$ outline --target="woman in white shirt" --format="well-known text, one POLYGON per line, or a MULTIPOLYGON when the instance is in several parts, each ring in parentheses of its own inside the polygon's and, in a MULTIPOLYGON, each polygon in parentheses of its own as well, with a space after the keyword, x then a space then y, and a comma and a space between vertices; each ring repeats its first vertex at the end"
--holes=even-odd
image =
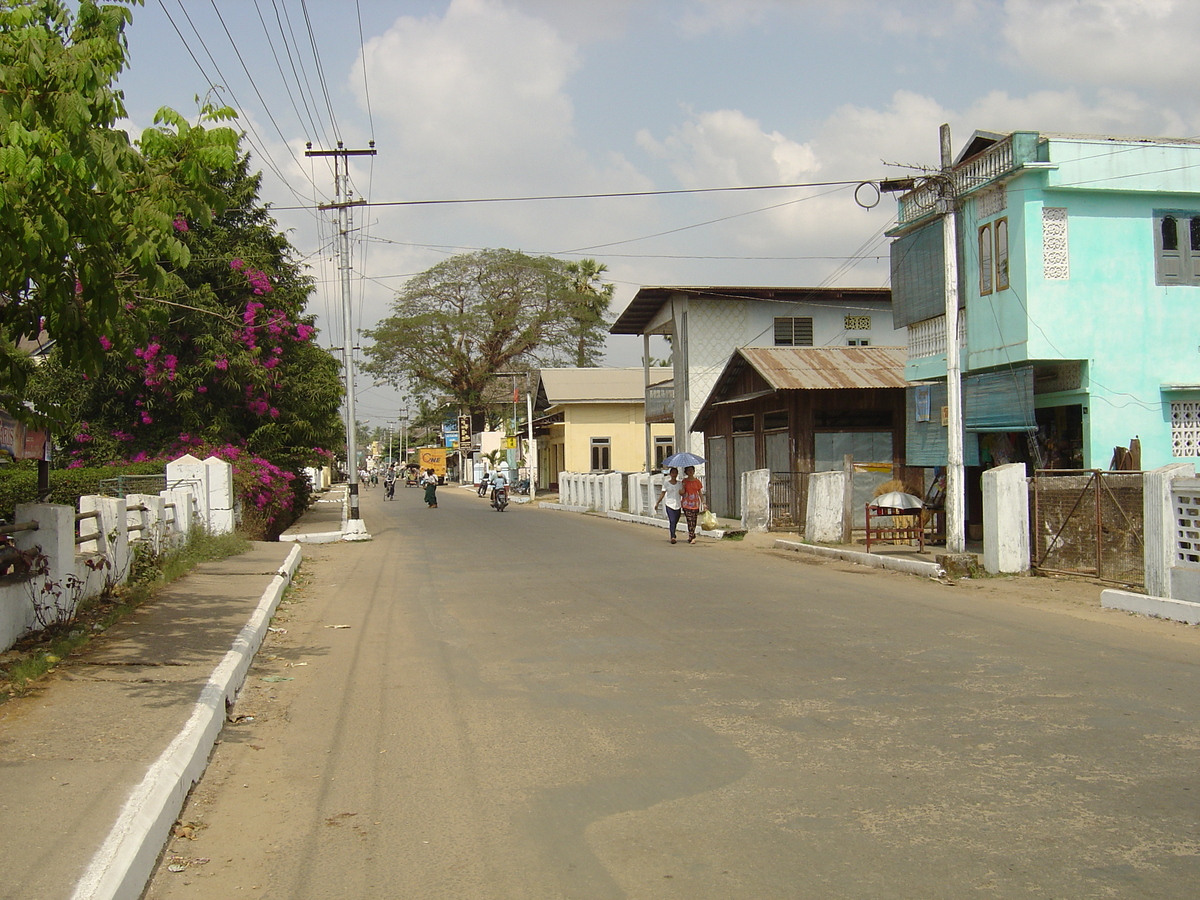
POLYGON ((673 467, 668 470, 668 478, 663 481, 660 496, 655 505, 655 511, 665 501, 665 509, 669 525, 670 543, 676 544, 676 530, 681 514, 681 494, 683 483, 678 477, 678 469, 673 467))

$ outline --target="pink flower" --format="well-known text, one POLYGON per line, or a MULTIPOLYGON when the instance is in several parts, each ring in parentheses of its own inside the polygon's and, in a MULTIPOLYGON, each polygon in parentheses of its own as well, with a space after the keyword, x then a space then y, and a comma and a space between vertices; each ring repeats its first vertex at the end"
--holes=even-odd
POLYGON ((112 349, 113 345, 111 341, 107 336, 101 335, 99 338, 99 342, 101 346, 105 351, 109 351, 112 349))
POLYGON ((75 469, 84 467, 84 464, 82 460, 73 460, 65 466, 69 469, 75 469))
POLYGON ((188 223, 184 217, 181 215, 175 218, 172 224, 174 229, 178 232, 183 233, 187 233, 189 229, 188 223))
POLYGON ((214 362, 214 366, 218 369, 224 371, 228 369, 228 361, 224 358, 219 358, 214 362))

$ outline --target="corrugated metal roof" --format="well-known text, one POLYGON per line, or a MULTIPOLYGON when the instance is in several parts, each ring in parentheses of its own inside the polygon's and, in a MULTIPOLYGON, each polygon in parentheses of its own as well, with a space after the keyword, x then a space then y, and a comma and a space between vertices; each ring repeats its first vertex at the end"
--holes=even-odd
POLYGON ((904 377, 906 349, 901 347, 869 347, 796 347, 740 348, 736 351, 776 390, 808 390, 866 388, 904 388, 907 383, 904 377))
POLYGON ((907 350, 902 347, 846 347, 791 347, 739 348, 734 351, 690 426, 691 431, 701 430, 711 411, 719 405, 748 401, 764 395, 760 392, 739 396, 729 393, 746 366, 752 367, 774 391, 891 388, 906 388, 904 373, 907 350))
MULTIPOLYGON (((640 368, 622 368, 596 367, 592 368, 545 368, 540 370, 541 385, 550 406, 566 403, 636 402, 645 403, 644 369, 640 368)), ((650 372, 650 383, 671 378, 672 368, 651 367, 650 372)))

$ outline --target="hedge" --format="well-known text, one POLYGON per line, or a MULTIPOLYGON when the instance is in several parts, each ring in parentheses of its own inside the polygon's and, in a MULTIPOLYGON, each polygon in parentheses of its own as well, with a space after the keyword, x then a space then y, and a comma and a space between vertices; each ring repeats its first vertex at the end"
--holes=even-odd
MULTIPOLYGON (((165 475, 165 465, 161 462, 134 463, 118 466, 87 467, 68 469, 52 469, 49 474, 50 490, 50 502, 77 508, 79 496, 101 494, 101 482, 124 475, 165 475)), ((15 508, 18 503, 37 501, 37 463, 26 461, 0 466, 0 515, 11 522, 15 514, 15 508)), ((143 489, 139 492, 157 493, 162 487, 143 489)))

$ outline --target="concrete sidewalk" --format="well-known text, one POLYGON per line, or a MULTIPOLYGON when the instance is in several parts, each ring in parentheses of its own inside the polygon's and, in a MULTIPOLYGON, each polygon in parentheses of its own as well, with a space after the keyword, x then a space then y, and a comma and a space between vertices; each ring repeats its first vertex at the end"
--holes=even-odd
POLYGON ((95 640, 86 652, 63 663, 29 695, 0 705, 0 831, 4 836, 4 853, 0 855, 0 898, 138 898, 188 792, 205 768, 211 750, 282 595, 301 559, 301 548, 294 544, 256 542, 245 555, 203 564, 165 590, 160 597, 95 640))

